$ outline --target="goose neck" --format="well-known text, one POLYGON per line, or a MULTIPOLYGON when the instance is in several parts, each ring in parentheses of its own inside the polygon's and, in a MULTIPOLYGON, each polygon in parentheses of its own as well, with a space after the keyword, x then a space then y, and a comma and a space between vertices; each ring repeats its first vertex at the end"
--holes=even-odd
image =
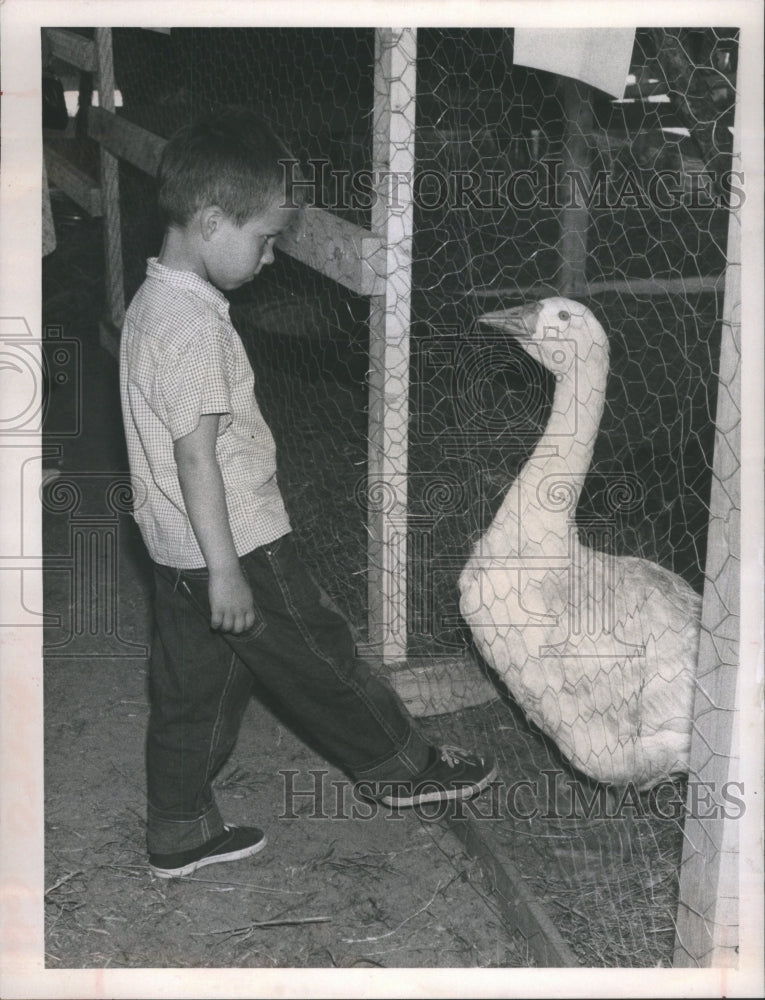
POLYGON ((564 377, 558 382, 545 432, 505 498, 494 522, 502 532, 511 521, 517 526, 519 533, 519 548, 524 549, 525 543, 567 549, 569 530, 592 458, 604 405, 606 373, 595 373, 595 377, 574 379, 564 377))

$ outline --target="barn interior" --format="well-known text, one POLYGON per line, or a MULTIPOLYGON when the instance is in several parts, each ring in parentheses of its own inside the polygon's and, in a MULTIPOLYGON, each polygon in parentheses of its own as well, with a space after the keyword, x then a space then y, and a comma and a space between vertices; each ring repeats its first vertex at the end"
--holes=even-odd
MULTIPOLYGON (((111 68, 104 70, 105 29, 45 29, 49 67, 62 83, 69 109, 64 127, 43 129, 56 246, 43 260, 43 322, 48 391, 43 433, 45 590, 47 961, 52 969, 92 966, 511 967, 664 967, 705 964, 736 947, 733 909, 697 928, 691 904, 700 871, 717 871, 730 846, 717 837, 708 856, 689 846, 695 788, 708 774, 698 760, 650 789, 602 784, 577 769, 481 655, 460 608, 459 573, 546 430, 555 401, 556 377, 484 318, 558 293, 589 308, 609 337, 609 372, 594 450, 572 516, 575 531, 614 559, 640 558, 674 575, 710 607, 710 582, 723 579, 731 552, 713 532, 737 498, 718 494, 738 466, 724 464, 737 424, 730 219, 737 206, 733 139, 738 35, 732 28, 635 30, 624 88, 619 98, 571 77, 515 63, 512 29, 422 29, 403 39, 365 29, 110 29, 111 68), (380 156, 378 117, 381 46, 409 54, 412 93, 411 148, 415 174, 407 274, 385 273, 382 286, 321 269, 289 240, 262 278, 231 295, 231 313, 256 372, 256 394, 277 441, 281 487, 306 560, 357 630, 360 648, 388 675, 426 732, 438 741, 488 748, 499 760, 503 791, 463 817, 323 818, 310 794, 287 816, 285 769, 295 769, 301 790, 326 781, 322 812, 332 815, 342 775, 294 737, 266 705, 251 704, 236 753, 221 775, 219 793, 236 818, 254 808, 272 815, 276 855, 247 876, 157 887, 142 862, 142 741, 147 710, 146 657, 151 631, 147 558, 132 518, 115 353, 121 316, 162 239, 153 209, 155 153, 179 125, 221 103, 247 104, 268 115, 287 141, 341 259, 359 232, 381 238, 379 206, 368 194, 380 156), (390 399, 392 359, 402 360, 408 377, 406 406, 373 424, 379 398, 390 399), (383 444, 393 433, 405 437, 405 464, 391 467, 383 444), (393 585, 381 526, 403 551, 393 585), (720 407, 727 404, 727 439, 720 445, 720 407), (112 71, 114 108, 99 84, 112 71), (379 591, 405 611, 379 606, 379 591), (111 133, 105 114, 125 124, 111 133)), ((706 655, 709 674, 736 673, 733 649, 706 655)), ((709 706, 690 704, 687 724, 700 734, 709 706)), ((737 595, 712 587, 732 621, 737 595)), ((716 820, 735 819, 736 803, 721 803, 716 820)), ((718 731, 721 758, 730 763, 729 733, 718 731)))

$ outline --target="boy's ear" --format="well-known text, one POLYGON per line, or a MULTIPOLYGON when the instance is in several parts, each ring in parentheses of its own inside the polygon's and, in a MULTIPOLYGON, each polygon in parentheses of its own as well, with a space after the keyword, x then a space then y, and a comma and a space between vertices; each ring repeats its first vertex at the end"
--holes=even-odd
POLYGON ((217 206, 207 206, 200 210, 199 219, 199 224, 202 237, 206 241, 210 240, 214 235, 217 230, 224 215, 221 209, 217 206))

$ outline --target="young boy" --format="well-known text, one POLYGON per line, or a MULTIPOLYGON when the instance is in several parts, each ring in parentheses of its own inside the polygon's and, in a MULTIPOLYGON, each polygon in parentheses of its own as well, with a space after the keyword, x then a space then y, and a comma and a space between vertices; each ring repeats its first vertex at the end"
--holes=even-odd
POLYGON ((135 498, 134 514, 155 567, 154 628, 150 667, 151 706, 147 742, 149 863, 155 875, 167 878, 186 875, 203 866, 253 855, 266 845, 262 830, 225 826, 214 801, 212 783, 233 746, 254 683, 269 694, 284 720, 356 780, 369 796, 393 807, 475 796, 496 776, 494 764, 454 748, 434 748, 423 739, 391 688, 356 657, 348 625, 298 559, 276 477, 275 444, 254 397, 254 377, 243 346, 230 321, 225 292, 243 285, 274 260, 273 243, 295 214, 281 161, 290 153, 259 118, 247 110, 232 109, 181 130, 166 145, 159 172, 159 206, 166 229, 159 257, 149 260, 147 276, 127 311, 121 341, 121 397, 135 498))

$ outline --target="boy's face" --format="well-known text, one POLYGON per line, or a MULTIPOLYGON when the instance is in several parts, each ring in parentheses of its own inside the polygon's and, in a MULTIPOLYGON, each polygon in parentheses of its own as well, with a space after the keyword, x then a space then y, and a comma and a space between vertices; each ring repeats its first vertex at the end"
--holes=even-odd
POLYGON ((274 260, 273 245, 277 236, 285 230, 295 215, 295 209, 281 208, 276 200, 267 211, 250 219, 240 227, 222 211, 214 215, 214 224, 204 245, 204 263, 209 281, 221 290, 228 291, 239 287, 251 280, 262 268, 274 260))

